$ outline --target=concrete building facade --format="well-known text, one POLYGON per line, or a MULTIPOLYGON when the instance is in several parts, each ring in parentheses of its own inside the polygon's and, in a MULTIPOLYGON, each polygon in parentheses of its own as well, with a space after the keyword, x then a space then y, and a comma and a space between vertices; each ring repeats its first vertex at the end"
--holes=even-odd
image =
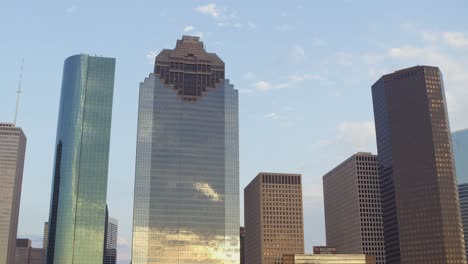
POLYGON ((377 264, 385 264, 384 232, 383 227, 381 197, 378 166, 378 157, 369 153, 356 153, 323 176, 324 207, 325 211, 326 239, 328 246, 335 247, 338 254, 362 254, 374 256, 376 257, 377 264))
POLYGON ((21 128, 17 127, 13 124, 9 123, 0 123, 0 263, 11 264, 15 264, 15 252, 18 224, 22 183, 26 144, 26 137, 21 128))
POLYGON ((244 190, 245 240, 245 264, 281 264, 283 254, 300 254, 304 253, 303 205, 302 196, 302 180, 300 174, 271 173, 263 172, 257 175, 244 190))

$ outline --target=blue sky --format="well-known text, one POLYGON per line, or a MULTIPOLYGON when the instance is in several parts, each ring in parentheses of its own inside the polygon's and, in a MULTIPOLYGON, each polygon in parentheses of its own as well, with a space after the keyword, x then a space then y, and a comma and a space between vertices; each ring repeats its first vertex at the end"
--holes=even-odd
POLYGON ((304 180, 304 202, 306 251, 310 252, 312 245, 325 245, 321 176, 356 151, 376 151, 370 86, 383 74, 405 67, 421 64, 439 66, 444 75, 452 131, 468 127, 468 36, 467 1, 367 1, 341 0, 319 1, 110 1, 66 0, 62 1, 4 1, 0 6, 0 50, 2 61, 0 65, 0 121, 9 121, 13 119, 21 59, 25 58, 23 86, 18 125, 23 128, 28 138, 18 236, 33 238, 36 247, 41 245, 43 223, 48 217, 54 147, 63 63, 66 57, 79 53, 89 53, 117 58, 108 191, 109 213, 120 221, 119 253, 120 263, 128 263, 130 251, 138 89, 139 83, 153 70, 152 59, 162 48, 173 48, 177 39, 184 35, 200 35, 208 51, 217 53, 226 63, 226 75, 240 91, 240 139, 241 191, 259 171, 289 172, 302 173, 304 180))

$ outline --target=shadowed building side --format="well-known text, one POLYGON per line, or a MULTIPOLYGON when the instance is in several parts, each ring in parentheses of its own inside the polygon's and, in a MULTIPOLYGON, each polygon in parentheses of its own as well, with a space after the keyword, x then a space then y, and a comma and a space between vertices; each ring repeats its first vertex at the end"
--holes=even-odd
POLYGON ((435 264, 452 263, 462 264, 466 261, 453 157, 452 146, 442 74, 438 68, 427 66, 417 66, 385 75, 372 86, 372 90, 380 171, 386 254, 387 264, 399 263, 410 264, 431 263, 435 264))

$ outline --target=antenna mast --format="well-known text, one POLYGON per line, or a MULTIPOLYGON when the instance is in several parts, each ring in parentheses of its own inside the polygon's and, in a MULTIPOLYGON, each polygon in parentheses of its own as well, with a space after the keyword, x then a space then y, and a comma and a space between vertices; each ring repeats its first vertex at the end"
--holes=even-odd
POLYGON ((23 57, 22 61, 20 73, 20 75, 17 93, 16 108, 15 114, 14 117, 14 126, 16 126, 17 118, 18 114, 19 106, 20 95, 22 91, 21 90, 22 79, 23 71, 24 59, 23 57))

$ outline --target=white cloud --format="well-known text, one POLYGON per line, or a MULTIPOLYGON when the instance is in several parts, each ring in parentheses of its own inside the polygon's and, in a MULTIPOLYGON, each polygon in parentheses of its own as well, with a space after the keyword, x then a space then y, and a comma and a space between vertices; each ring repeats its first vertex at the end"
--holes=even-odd
POLYGON ((204 33, 199 31, 197 32, 196 32, 192 35, 197 36, 199 36, 197 37, 203 38, 204 34, 204 33))
POLYGON ((214 3, 210 3, 210 4, 199 6, 195 8, 196 11, 202 14, 209 15, 214 18, 216 19, 221 17, 222 12, 221 9, 217 8, 216 4, 214 3))
POLYGON ((257 90, 264 91, 271 90, 273 87, 274 86, 270 83, 265 81, 259 81, 255 83, 254 82, 254 86, 257 90))
POLYGON ((257 26, 256 24, 252 22, 248 22, 247 24, 250 29, 254 29, 258 27, 257 26))
POLYGON ((279 114, 275 113, 272 112, 272 113, 265 114, 264 117, 268 119, 276 120, 281 118, 281 116, 279 114))
POLYGON ((149 64, 154 64, 155 62, 155 57, 159 54, 155 51, 150 51, 145 55, 147 56, 145 56, 149 64))
POLYGON ((444 42, 448 45, 449 45, 456 48, 463 48, 468 47, 468 36, 465 36, 465 34, 461 32, 444 32, 443 35, 444 42))
POLYGON ((73 6, 68 7, 65 9, 66 13, 74 13, 77 9, 76 5, 71 5, 73 6))
POLYGON ((190 32, 194 30, 194 26, 190 25, 187 25, 189 26, 184 27, 183 31, 187 33, 188 32, 190 32))
POLYGON ((340 123, 337 127, 338 139, 346 143, 350 144, 355 152, 362 151, 366 152, 375 150, 375 129, 373 121, 355 122, 351 122, 349 121, 340 123))
POLYGON ((262 91, 266 91, 274 89, 281 89, 293 87, 295 85, 306 80, 320 80, 321 78, 319 75, 315 74, 295 74, 287 77, 287 81, 279 83, 274 84, 270 82, 262 80, 262 81, 255 82, 253 85, 257 90, 262 91))

